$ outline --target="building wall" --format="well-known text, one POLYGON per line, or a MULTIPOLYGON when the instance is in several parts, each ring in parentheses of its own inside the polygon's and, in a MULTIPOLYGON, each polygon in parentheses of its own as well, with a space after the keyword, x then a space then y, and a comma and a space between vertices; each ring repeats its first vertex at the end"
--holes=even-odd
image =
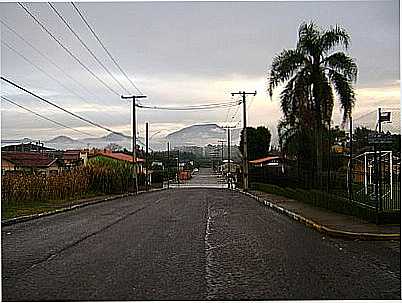
POLYGON ((1 163, 2 173, 4 175, 6 171, 11 171, 15 170, 15 165, 9 161, 5 159, 1 159, 1 163))

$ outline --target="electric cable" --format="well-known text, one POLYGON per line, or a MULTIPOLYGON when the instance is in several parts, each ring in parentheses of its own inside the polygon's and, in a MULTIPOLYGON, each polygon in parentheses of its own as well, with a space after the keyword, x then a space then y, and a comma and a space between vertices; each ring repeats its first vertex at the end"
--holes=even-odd
POLYGON ((42 52, 42 51, 37 48, 15 30, 8 25, 5 21, 0 19, 0 23, 4 26, 15 35, 29 46, 37 53, 51 64, 67 77, 69 79, 82 89, 88 94, 96 98, 95 94, 92 93, 88 90, 78 81, 65 72, 65 71, 66 70, 61 67, 49 57, 42 52))
POLYGON ((115 65, 130 83, 139 93, 139 94, 144 95, 144 94, 135 84, 128 76, 118 63, 116 59, 112 56, 110 52, 106 47, 102 41, 100 40, 99 35, 96 34, 95 30, 91 27, 89 23, 83 15, 83 14, 74 3, 75 2, 70 2, 71 4, 74 8, 93 35, 98 42, 109 57, 115 65))
POLYGON ((17 88, 29 94, 42 101, 59 109, 75 117, 76 118, 86 122, 87 123, 115 134, 122 135, 127 138, 131 138, 130 137, 121 133, 115 131, 98 123, 92 121, 86 118, 72 112, 36 94, 24 88, 10 80, 0 75, 0 79, 17 88))
POLYGON ((71 127, 59 122, 40 114, 21 105, 15 102, 4 96, 1 96, 1 100, 2 99, 12 104, 29 112, 39 117, 65 128, 72 130, 78 133, 86 135, 93 136, 93 135, 83 131, 78 130, 72 127, 71 127))
POLYGON ((62 43, 37 19, 21 2, 17 2, 32 19, 50 36, 53 40, 57 42, 59 46, 63 48, 73 59, 77 62, 96 79, 111 92, 116 95, 120 97, 120 94, 112 88, 100 78, 90 69, 75 55, 62 43))
POLYGON ((106 72, 126 93, 130 93, 128 91, 121 83, 110 71, 100 60, 88 46, 80 37, 74 30, 71 26, 67 21, 55 7, 52 3, 48 2, 48 4, 51 8, 62 21, 65 25, 77 39, 81 44, 89 53, 94 59, 106 72))
POLYGON ((157 106, 138 104, 137 106, 140 108, 149 109, 162 110, 183 111, 204 110, 233 107, 239 104, 238 102, 227 102, 225 103, 219 103, 221 104, 216 103, 215 105, 213 104, 208 105, 208 104, 183 107, 169 107, 157 106))
POLYGON ((51 79, 58 83, 63 88, 89 105, 92 105, 89 103, 82 97, 69 88, 64 85, 63 83, 53 76, 41 68, 41 67, 34 63, 6 42, 4 40, 0 42, 2 44, 22 58, 27 62, 46 75, 51 79))

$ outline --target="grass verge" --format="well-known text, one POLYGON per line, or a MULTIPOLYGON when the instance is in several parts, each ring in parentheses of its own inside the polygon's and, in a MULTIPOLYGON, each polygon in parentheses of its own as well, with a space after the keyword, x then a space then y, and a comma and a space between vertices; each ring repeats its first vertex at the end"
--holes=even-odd
POLYGON ((29 215, 37 214, 56 210, 65 207, 81 204, 86 202, 92 198, 97 197, 105 197, 110 195, 106 195, 97 193, 87 193, 70 199, 62 200, 38 201, 10 202, 6 202, 2 201, 1 214, 2 220, 29 215))

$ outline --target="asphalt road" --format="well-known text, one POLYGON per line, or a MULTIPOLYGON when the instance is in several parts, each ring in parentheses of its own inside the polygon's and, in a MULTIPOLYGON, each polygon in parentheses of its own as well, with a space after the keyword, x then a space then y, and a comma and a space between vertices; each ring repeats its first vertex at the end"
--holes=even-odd
POLYGON ((373 242, 351 241, 324 238, 321 234, 269 209, 256 201, 239 193, 221 189, 174 189, 105 202, 68 212, 2 228, 2 300, 34 301, 141 300, 254 300, 377 299, 401 299, 400 242, 373 242))
POLYGON ((179 183, 171 183, 171 188, 228 188, 227 182, 224 177, 219 174, 214 172, 211 168, 200 168, 198 172, 192 174, 192 178, 188 180, 182 181, 178 184, 179 183))

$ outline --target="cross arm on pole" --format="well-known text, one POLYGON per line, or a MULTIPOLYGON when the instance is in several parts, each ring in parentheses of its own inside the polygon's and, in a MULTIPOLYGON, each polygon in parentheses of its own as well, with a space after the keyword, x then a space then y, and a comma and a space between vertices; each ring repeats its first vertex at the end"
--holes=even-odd
POLYGON ((146 96, 144 95, 139 95, 125 96, 121 95, 121 99, 132 99, 133 103, 132 112, 132 118, 133 116, 132 123, 132 135, 133 143, 132 141, 133 155, 133 179, 134 183, 135 193, 138 193, 138 183, 137 170, 137 166, 136 145, 136 140, 137 142, 136 133, 136 104, 135 100, 138 99, 142 98, 146 98, 146 96))

